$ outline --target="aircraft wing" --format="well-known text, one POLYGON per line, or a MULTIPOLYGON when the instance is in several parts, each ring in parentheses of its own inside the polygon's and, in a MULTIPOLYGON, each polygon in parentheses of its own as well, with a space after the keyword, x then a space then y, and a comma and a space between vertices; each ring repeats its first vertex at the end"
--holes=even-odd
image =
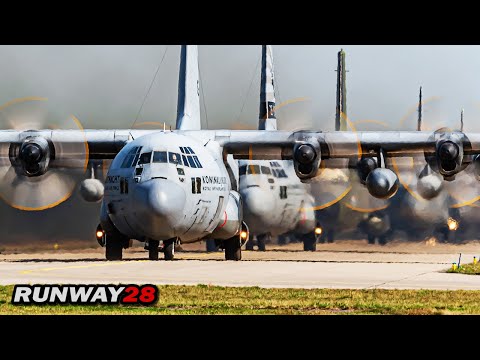
MULTIPOLYGON (((435 133, 423 131, 393 131, 343 132, 339 131, 331 132, 317 132, 301 131, 297 132, 283 131, 229 130, 202 130, 198 131, 173 131, 195 138, 200 142, 217 141, 227 154, 232 154, 237 159, 264 159, 293 160, 298 147, 305 144, 314 148, 319 160, 353 158, 365 156, 376 156, 381 148, 386 158, 395 157, 408 157, 422 155, 435 155, 437 142, 441 140, 445 133, 435 133)), ((0 156, 5 156, 5 149, 12 144, 21 144, 28 137, 43 138, 64 149, 74 148, 78 150, 78 146, 69 146, 83 143, 89 159, 113 159, 128 141, 147 135, 159 132, 158 130, 139 130, 118 129, 114 130, 51 130, 29 131, 0 130, 0 156)), ((464 155, 473 155, 480 154, 480 133, 473 133, 465 134, 456 132, 463 149, 464 155)))

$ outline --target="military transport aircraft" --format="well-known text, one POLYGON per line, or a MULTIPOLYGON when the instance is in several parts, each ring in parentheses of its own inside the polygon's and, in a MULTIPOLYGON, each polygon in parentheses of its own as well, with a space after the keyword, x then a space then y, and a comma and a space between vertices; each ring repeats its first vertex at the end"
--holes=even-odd
MULTIPOLYGON (((255 234, 259 251, 265 251, 265 243, 273 237, 292 231, 302 235, 306 250, 312 250, 316 241, 315 232, 321 232, 320 228, 316 227, 316 222, 314 208, 314 199, 310 194, 308 185, 302 183, 296 175, 291 161, 239 160, 239 189, 244 205, 244 219, 250 229, 250 239, 246 246, 248 250, 253 250, 253 238, 255 234)), ((272 131, 277 131, 274 68, 272 46, 263 44, 262 49, 261 83, 260 94, 259 130, 272 131)))
MULTIPOLYGON (((177 130, 170 131, 122 129, 112 130, 45 130, 0 130, 0 193, 3 199, 12 206, 26 210, 42 209, 44 198, 40 191, 42 182, 75 168, 85 169, 89 159, 114 159, 108 169, 97 234, 100 243, 105 246, 107 260, 119 260, 132 239, 147 242, 151 260, 158 259, 159 244, 162 240, 165 260, 173 259, 175 242, 190 243, 211 237, 222 240, 227 260, 241 260, 241 245, 249 238, 248 229, 243 219, 241 199, 231 165, 232 158, 243 160, 292 160, 295 173, 304 182, 312 181, 318 174, 322 165, 333 168, 360 167, 363 181, 371 196, 383 199, 391 198, 397 192, 399 181, 388 160, 419 155, 423 155, 430 166, 445 181, 452 181, 466 169, 472 167, 474 175, 479 175, 480 133, 467 133, 442 129, 437 131, 333 132, 311 131, 296 131, 200 130, 199 83, 196 46, 182 46, 179 85, 177 130)), ((61 197, 56 203, 64 201, 61 197)))

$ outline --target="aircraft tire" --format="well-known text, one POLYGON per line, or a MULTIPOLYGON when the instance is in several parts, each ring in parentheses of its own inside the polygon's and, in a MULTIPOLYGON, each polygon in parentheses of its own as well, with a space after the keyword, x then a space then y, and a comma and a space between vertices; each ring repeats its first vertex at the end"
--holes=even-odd
POLYGON ((215 252, 217 251, 217 247, 216 242, 214 239, 207 239, 206 242, 206 251, 209 252, 215 252))
POLYGON ((254 239, 253 235, 250 235, 249 240, 246 244, 245 246, 245 250, 249 251, 253 251, 254 249, 254 239))
POLYGON ((333 230, 329 230, 331 231, 328 231, 327 236, 327 242, 330 243, 334 243, 335 239, 335 235, 333 230))
POLYGON ((122 260, 123 251, 123 247, 122 242, 117 239, 113 237, 109 237, 111 238, 107 238, 106 247, 105 245, 106 251, 106 259, 109 261, 115 261, 122 260))
POLYGON ((174 260, 175 244, 175 240, 173 239, 169 240, 167 240, 163 242, 164 246, 163 245, 164 258, 166 261, 170 261, 174 260))
POLYGON ((383 246, 387 244, 387 240, 386 236, 383 236, 379 237, 379 245, 382 245, 383 246))
POLYGON ((312 251, 312 252, 316 251, 316 236, 313 234, 306 234, 308 235, 304 235, 303 238, 304 251, 312 251))
POLYGON ((240 261, 242 257, 241 250, 240 242, 238 238, 239 237, 234 237, 224 241, 225 255, 225 259, 228 261, 240 261))
POLYGON ((150 260, 154 261, 159 260, 159 241, 157 240, 149 240, 149 260, 150 260))
POLYGON ((265 235, 261 235, 257 236, 257 241, 258 251, 262 251, 262 252, 266 251, 266 240, 270 238, 270 235, 268 234, 263 234, 265 235))

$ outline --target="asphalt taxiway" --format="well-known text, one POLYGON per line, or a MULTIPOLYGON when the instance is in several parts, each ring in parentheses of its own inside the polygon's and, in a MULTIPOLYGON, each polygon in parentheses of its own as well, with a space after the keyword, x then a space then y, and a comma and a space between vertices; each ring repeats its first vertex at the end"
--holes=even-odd
POLYGON ((205 253, 197 250, 177 253, 177 260, 172 262, 146 260, 146 253, 138 249, 130 249, 125 252, 125 261, 105 262, 101 249, 76 252, 58 252, 0 255, 0 284, 5 285, 9 284, 50 283, 61 284, 134 283, 171 284, 186 285, 205 284, 224 286, 249 286, 291 288, 341 288, 364 289, 374 288, 397 289, 409 289, 480 290, 480 277, 476 276, 445 273, 452 263, 457 260, 460 250, 464 262, 472 261, 479 246, 445 248, 413 247, 408 248, 382 247, 364 247, 347 249, 336 246, 320 245, 318 252, 279 249, 263 253, 255 252, 243 252, 244 260, 240 262, 228 262, 223 260, 223 253, 205 253))

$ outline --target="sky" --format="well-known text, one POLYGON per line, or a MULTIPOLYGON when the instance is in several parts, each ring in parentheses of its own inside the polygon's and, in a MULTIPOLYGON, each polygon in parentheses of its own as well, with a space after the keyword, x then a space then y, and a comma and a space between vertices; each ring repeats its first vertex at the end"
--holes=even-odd
MULTIPOLYGON (((348 116, 352 120, 372 119, 385 122, 394 127, 409 110, 416 105, 419 85, 423 86, 425 100, 433 96, 442 97, 435 106, 451 121, 457 121, 461 108, 465 108, 465 119, 480 113, 480 72, 477 65, 480 61, 480 46, 383 46, 335 45, 281 46, 277 45, 273 47, 276 76, 277 104, 296 98, 309 98, 308 112, 319 130, 333 130, 335 109, 337 52, 341 47, 346 51, 347 73, 348 116)), ((0 104, 24 96, 46 96, 50 103, 63 108, 77 116, 86 128, 116 128, 132 127, 158 67, 158 74, 136 123, 158 121, 174 126, 176 113, 178 68, 180 46, 98 46, 0 46, 0 70, 2 82, 0 89, 0 104)), ((259 61, 261 54, 261 45, 222 46, 218 45, 199 45, 200 72, 202 83, 202 125, 209 129, 230 128, 240 125, 254 128, 257 124, 260 75, 259 61)), ((297 110, 285 111, 290 115, 297 110)))
MULTIPOLYGON (((280 128, 288 129, 293 126, 286 115, 308 113, 313 120, 312 127, 319 130, 334 130, 337 52, 342 48, 346 51, 348 115, 352 121, 373 120, 385 123, 389 129, 398 129, 402 118, 417 106, 419 86, 423 86, 424 98, 439 97, 425 106, 424 120, 435 117, 430 126, 458 124, 460 109, 465 108, 465 129, 480 131, 480 65, 480 46, 381 46, 337 45, 277 46, 273 47, 276 78, 277 104, 298 98, 310 98, 308 101, 285 106, 278 114, 280 128)), ((0 46, 0 105, 20 97, 32 96, 47 97, 53 105, 76 116, 85 128, 131 128, 138 114, 137 122, 164 122, 173 127, 175 123, 180 46, 98 46, 0 46), (140 109, 157 70, 157 75, 142 109, 140 109)), ((202 100, 202 127, 211 129, 248 127, 255 128, 258 121, 258 101, 260 81, 261 45, 200 45, 199 52, 202 100)), ((95 204, 83 204, 77 195, 55 209, 39 213, 26 214, 0 203, 0 230, 3 237, 20 230, 36 236, 41 233, 48 237, 62 237, 61 233, 46 220, 55 217, 68 236, 88 237, 89 232, 98 222, 99 205, 95 204)), ((406 126, 415 129, 415 115, 411 115, 406 126)))

